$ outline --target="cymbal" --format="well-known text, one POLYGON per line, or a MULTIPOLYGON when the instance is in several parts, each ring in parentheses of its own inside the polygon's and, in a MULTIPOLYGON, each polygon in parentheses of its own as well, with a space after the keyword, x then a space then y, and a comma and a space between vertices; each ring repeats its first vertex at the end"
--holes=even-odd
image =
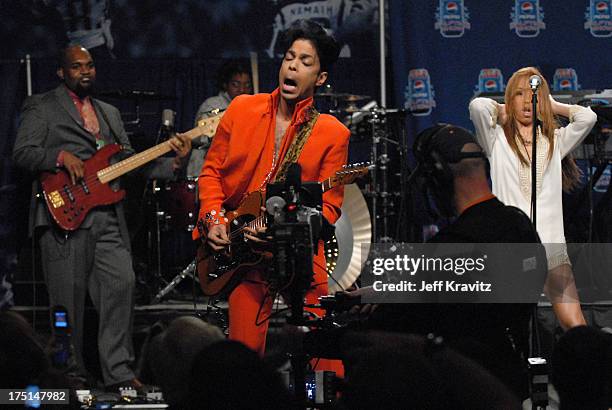
POLYGON ((360 112, 361 110, 360 108, 353 104, 350 104, 342 110, 348 114, 350 114, 360 112))
POLYGON ((345 101, 350 102, 354 102, 366 100, 371 98, 369 96, 361 95, 350 95, 346 97, 345 101))
POLYGON ((315 98, 328 98, 348 102, 354 102, 366 100, 372 98, 364 95, 357 95, 346 93, 334 93, 325 92, 319 93, 314 95, 315 98))
POLYGON ((105 90, 97 93, 97 96, 116 98, 120 99, 141 100, 157 101, 158 100, 176 100, 176 96, 164 95, 159 93, 155 91, 145 90, 105 90))
POLYGON ((344 199, 341 216, 336 223, 335 240, 325 242, 325 249, 329 264, 328 268, 331 277, 328 284, 330 292, 340 291, 351 286, 359 276, 365 264, 369 250, 369 245, 372 240, 371 217, 365 198, 356 184, 347 184, 345 188, 344 199))

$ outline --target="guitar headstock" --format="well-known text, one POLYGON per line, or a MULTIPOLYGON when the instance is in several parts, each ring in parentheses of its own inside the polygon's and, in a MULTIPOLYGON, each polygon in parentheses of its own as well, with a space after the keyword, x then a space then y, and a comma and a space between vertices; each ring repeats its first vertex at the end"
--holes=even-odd
POLYGON ((199 135, 203 135, 212 136, 214 135, 222 117, 225 112, 218 109, 214 109, 216 110, 211 111, 211 116, 202 119, 197 122, 197 128, 199 135))
POLYGON ((334 175, 328 179, 328 185, 324 188, 330 189, 337 186, 341 185, 350 184, 359 178, 364 176, 368 174, 370 170, 374 168, 374 166, 369 164, 363 163, 358 163, 354 164, 348 165, 337 171, 334 175))

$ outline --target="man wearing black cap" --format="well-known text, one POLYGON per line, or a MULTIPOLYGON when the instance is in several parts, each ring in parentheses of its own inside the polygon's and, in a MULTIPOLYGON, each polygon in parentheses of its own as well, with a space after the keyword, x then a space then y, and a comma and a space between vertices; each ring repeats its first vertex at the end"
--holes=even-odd
MULTIPOLYGON (((436 208, 443 217, 458 217, 427 242, 431 243, 540 243, 539 239, 528 218, 520 209, 504 205, 492 194, 488 183, 485 157, 471 133, 460 127, 443 124, 425 130, 417 136, 414 146, 414 150, 425 185, 434 200, 436 208)), ((498 377, 521 398, 527 398, 527 376, 522 355, 527 353, 528 324, 532 306, 528 304, 467 304, 454 304, 387 305, 377 310, 371 320, 373 325, 388 330, 396 330, 420 333, 433 333, 443 336, 446 341, 457 350, 480 363, 498 377)))
POLYGON ((433 237, 429 242, 440 243, 523 243, 540 242, 527 216, 517 208, 506 206, 493 195, 488 183, 485 157, 471 133, 460 127, 449 125, 438 125, 421 132, 415 141, 414 148, 417 159, 424 167, 425 181, 439 212, 446 217, 458 216, 456 220, 433 237))
MULTIPOLYGON (((527 216, 517 208, 506 206, 493 195, 488 184, 485 157, 471 134, 465 129, 450 125, 438 125, 425 130, 417 136, 413 150, 418 163, 417 170, 431 196, 439 213, 446 217, 458 217, 431 239, 428 243, 538 243, 539 239, 527 216)), ((377 330, 419 334, 424 335, 431 333, 443 337, 447 344, 479 363, 506 384, 520 398, 527 398, 527 375, 522 355, 527 353, 528 324, 532 305, 526 304, 421 303, 417 304, 380 304, 367 319, 355 326, 361 330, 377 330)), ((347 355, 347 351, 353 348, 350 334, 341 331, 334 334, 309 335, 304 340, 307 350, 324 355, 347 355)), ((374 348, 380 341, 373 338, 370 343, 374 348)))

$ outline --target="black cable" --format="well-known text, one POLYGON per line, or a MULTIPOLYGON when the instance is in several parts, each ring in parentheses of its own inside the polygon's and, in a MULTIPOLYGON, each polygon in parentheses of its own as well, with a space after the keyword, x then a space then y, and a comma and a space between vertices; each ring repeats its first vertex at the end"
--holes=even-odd
POLYGON ((266 318, 260 322, 259 317, 261 313, 267 299, 272 297, 272 293, 269 292, 269 289, 264 296, 264 297, 260 303, 259 306, 256 316, 255 320, 255 324, 256 326, 260 326, 266 322, 268 321, 273 317, 274 313, 272 313, 266 318))
POLYGON ((194 267, 193 271, 192 288, 192 297, 194 314, 198 316, 198 312, 196 298, 196 287, 195 285, 196 281, 197 263, 194 267))
MULTIPOLYGON (((343 291, 345 291, 345 289, 334 277, 332 273, 327 269, 325 269, 326 273, 329 279, 330 277, 334 283, 343 291)), ((315 285, 318 286, 320 285, 315 285)))
POLYGON ((36 308, 37 304, 36 301, 37 297, 35 277, 36 267, 36 247, 35 249, 36 242, 36 230, 37 229, 33 228, 31 239, 31 258, 32 266, 31 270, 32 274, 32 303, 33 309, 32 324, 33 330, 36 334, 36 308))
POLYGON ((318 357, 313 365, 309 363, 308 364, 309 368, 310 366, 310 371, 316 371, 316 369, 321 359, 322 358, 318 357))

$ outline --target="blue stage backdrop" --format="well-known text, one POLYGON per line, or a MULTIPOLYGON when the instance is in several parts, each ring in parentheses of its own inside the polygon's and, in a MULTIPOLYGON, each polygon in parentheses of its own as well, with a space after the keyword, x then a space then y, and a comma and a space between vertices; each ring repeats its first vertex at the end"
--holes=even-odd
POLYGON ((81 44, 89 49, 96 47, 106 48, 118 58, 190 57, 210 58, 243 57, 247 51, 257 51, 263 56, 274 57, 282 53, 279 42, 282 32, 295 21, 301 19, 314 19, 333 32, 341 43, 343 57, 368 57, 376 46, 377 14, 378 0, 141 0, 137 1, 117 0, 50 0, 22 1, 0 0, 0 40, 0 58, 22 58, 26 53, 36 57, 48 57, 53 55, 61 45, 69 41, 81 44))
POLYGON ((467 108, 471 98, 479 91, 501 92, 512 73, 520 67, 532 65, 540 68, 547 80, 559 90, 612 88, 612 2, 608 0, 574 0, 570 1, 538 0, 407 0, 391 2, 389 11, 395 99, 396 106, 419 111, 408 119, 410 136, 436 122, 449 122, 472 129, 467 108))

